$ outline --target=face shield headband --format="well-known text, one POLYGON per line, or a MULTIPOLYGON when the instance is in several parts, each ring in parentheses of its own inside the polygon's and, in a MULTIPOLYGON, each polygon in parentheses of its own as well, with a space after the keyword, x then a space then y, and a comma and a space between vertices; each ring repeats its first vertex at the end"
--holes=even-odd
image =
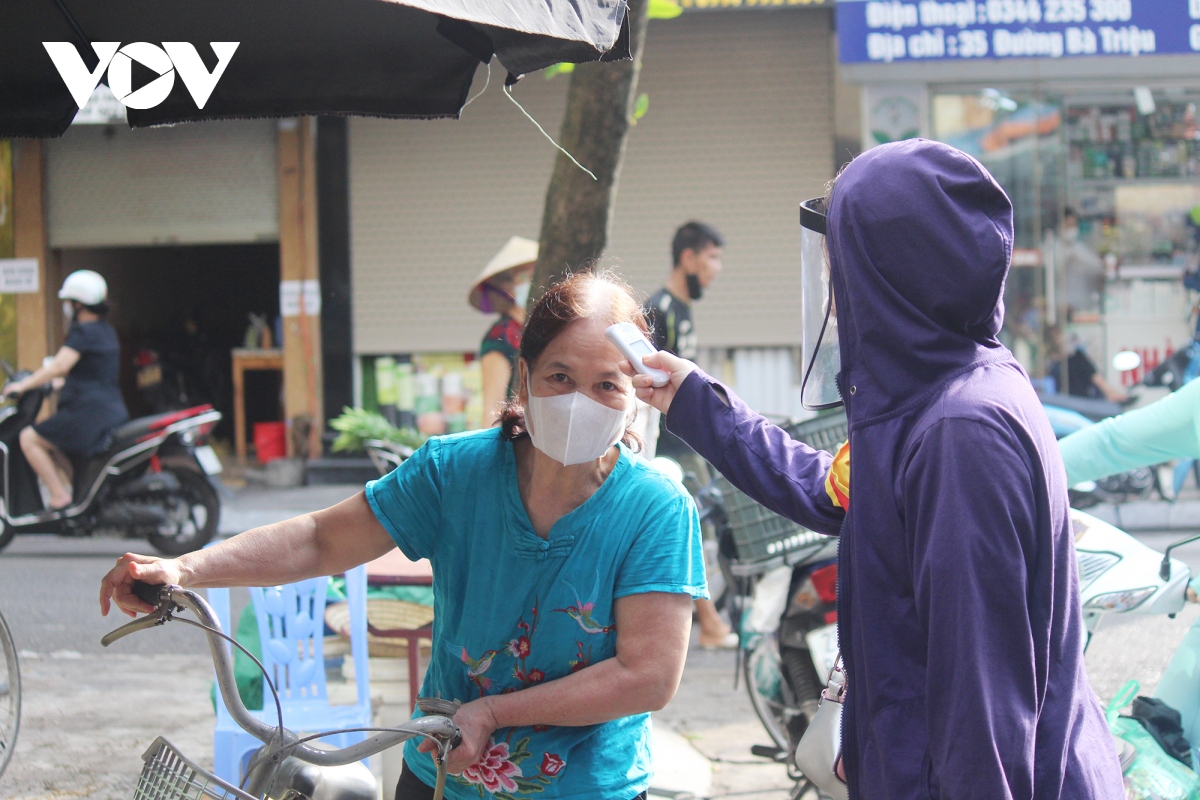
POLYGON ((836 314, 830 277, 830 267, 826 242, 826 198, 817 198, 803 202, 800 206, 801 244, 803 378, 801 392, 802 405, 811 411, 834 408, 844 404, 836 382, 841 366, 836 314))

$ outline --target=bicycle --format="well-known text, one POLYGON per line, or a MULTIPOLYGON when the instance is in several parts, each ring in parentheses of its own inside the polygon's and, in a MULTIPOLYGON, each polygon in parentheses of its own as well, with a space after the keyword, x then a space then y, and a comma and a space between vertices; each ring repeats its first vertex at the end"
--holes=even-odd
POLYGON ((118 628, 100 640, 105 647, 129 634, 175 621, 198 627, 206 632, 216 674, 218 688, 231 716, 242 728, 265 744, 252 755, 241 786, 233 786, 184 757, 166 738, 158 737, 143 756, 144 766, 133 796, 134 800, 310 800, 361 800, 374 797, 374 781, 364 782, 358 772, 339 770, 419 735, 436 743, 437 782, 434 798, 440 800, 444 792, 447 754, 461 741, 459 730, 452 718, 459 704, 425 697, 417 705, 427 715, 393 728, 357 728, 320 732, 303 737, 285 728, 278 694, 262 664, 231 637, 223 633, 210 605, 197 593, 174 585, 153 586, 138 582, 132 587, 135 595, 154 607, 155 611, 118 628), (252 715, 242 702, 236 686, 231 655, 224 642, 230 642, 249 656, 264 674, 264 683, 274 697, 279 722, 275 727, 252 715), (354 745, 332 750, 319 749, 308 743, 324 737, 345 732, 366 732, 374 735, 354 745), (175 616, 185 609, 195 615, 196 621, 175 616))
POLYGON ((12 757, 19 728, 21 705, 21 684, 18 657, 14 642, 4 617, 0 613, 0 777, 4 773, 12 757))

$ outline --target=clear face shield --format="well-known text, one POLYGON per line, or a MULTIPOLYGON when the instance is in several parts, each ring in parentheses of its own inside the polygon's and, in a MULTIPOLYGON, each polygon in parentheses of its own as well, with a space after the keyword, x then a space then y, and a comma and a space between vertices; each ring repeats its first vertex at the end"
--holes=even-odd
POLYGON ((803 372, 801 398, 803 406, 811 411, 840 407, 843 403, 836 380, 841 368, 836 312, 833 300, 826 236, 826 198, 817 198, 802 203, 800 207, 803 349, 803 372))

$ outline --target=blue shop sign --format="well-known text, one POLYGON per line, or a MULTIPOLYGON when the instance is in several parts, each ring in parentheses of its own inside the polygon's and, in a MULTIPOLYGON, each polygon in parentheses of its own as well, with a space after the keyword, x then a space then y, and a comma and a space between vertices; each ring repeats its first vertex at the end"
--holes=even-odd
POLYGON ((1056 58, 1099 56, 1134 58, 1153 54, 1200 53, 1200 0, 932 0, 837 0, 839 56, 842 63, 885 63, 967 59, 1056 58))

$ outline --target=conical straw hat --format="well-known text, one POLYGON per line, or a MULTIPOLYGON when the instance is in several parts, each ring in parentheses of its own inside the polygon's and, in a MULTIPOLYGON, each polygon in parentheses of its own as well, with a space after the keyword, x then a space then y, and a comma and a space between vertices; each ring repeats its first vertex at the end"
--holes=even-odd
POLYGON ((473 307, 487 313, 499 310, 494 304, 495 293, 484 293, 484 285, 491 279, 510 270, 531 265, 536 262, 538 254, 538 242, 518 236, 513 236, 489 262, 473 283, 469 293, 468 300, 473 307))

